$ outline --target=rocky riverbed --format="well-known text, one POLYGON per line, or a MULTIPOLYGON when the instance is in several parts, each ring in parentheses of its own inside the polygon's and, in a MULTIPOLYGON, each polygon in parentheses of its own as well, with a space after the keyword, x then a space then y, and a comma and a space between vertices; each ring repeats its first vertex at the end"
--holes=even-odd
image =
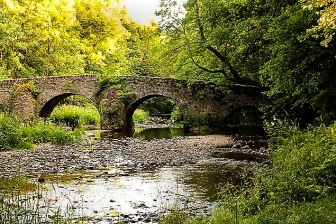
POLYGON ((206 136, 196 136, 180 137, 172 139, 156 139, 148 141, 131 138, 102 140, 88 139, 81 143, 63 146, 51 145, 45 144, 37 145, 36 149, 30 150, 23 150, 0 152, 0 167, 1 171, 0 176, 5 177, 12 177, 20 173, 33 178, 38 178, 41 174, 69 172, 73 172, 79 170, 86 170, 101 169, 109 167, 113 167, 116 163, 122 163, 125 168, 136 170, 166 166, 171 166, 197 162, 197 161, 209 158, 215 154, 221 152, 225 154, 236 153, 248 154, 263 158, 267 157, 267 151, 265 148, 255 149, 251 149, 248 144, 242 145, 242 142, 237 146, 232 138, 221 135, 210 135, 206 136))
MULTIPOLYGON (((124 223, 143 223, 155 221, 163 211, 160 207, 163 203, 177 199, 181 203, 190 209, 189 213, 195 213, 199 215, 209 215, 215 204, 208 201, 190 200, 190 196, 181 196, 181 189, 174 189, 177 181, 170 178, 169 170, 164 168, 183 165, 185 169, 176 172, 189 172, 185 165, 204 161, 210 163, 218 158, 230 158, 224 161, 226 169, 244 166, 251 168, 257 166, 267 166, 268 153, 266 148, 256 146, 253 141, 247 141, 222 135, 192 136, 178 137, 171 139, 140 140, 133 138, 111 139, 106 140, 94 139, 92 135, 80 143, 63 146, 50 145, 46 144, 37 145, 36 149, 1 152, 0 159, 1 177, 13 177, 20 173, 40 182, 50 183, 49 178, 56 178, 57 184, 52 187, 59 195, 72 195, 71 203, 75 205, 78 211, 88 207, 85 211, 92 223, 116 223, 120 220, 124 223), (157 182, 148 177, 144 178, 143 175, 155 176, 158 170, 165 178, 164 188, 160 187, 160 197, 151 194, 157 189, 150 189, 157 182), (92 185, 97 186, 91 195, 101 191, 104 198, 107 193, 110 198, 96 202, 83 194, 83 189, 90 192, 92 185), (132 212, 119 213, 118 210, 122 208, 123 204, 117 196, 113 197, 111 193, 118 193, 123 199, 130 197, 127 203, 132 205, 132 212), (141 186, 136 186, 135 193, 130 193, 131 189, 120 191, 112 187, 116 180, 129 188, 141 181, 141 186), (135 197, 139 190, 143 193, 147 191, 146 201, 142 198, 137 201, 135 197), (61 181, 63 173, 70 176, 72 182, 66 183, 61 181), (102 205, 101 209, 97 209, 97 203, 101 204, 105 200, 107 205, 102 205), (83 205, 77 204, 82 198, 86 198, 83 205), (140 177, 132 175, 132 173, 140 173, 140 177), (82 190, 73 190, 80 186, 82 190)), ((52 198, 58 198, 54 203, 55 208, 60 205, 60 196, 56 196, 52 198)), ((240 169, 233 171, 234 175, 245 175, 240 169)), ((196 170, 201 168, 202 162, 196 170)), ((207 182, 206 177, 202 181, 207 182)), ((203 175, 196 173, 197 176, 203 175)))

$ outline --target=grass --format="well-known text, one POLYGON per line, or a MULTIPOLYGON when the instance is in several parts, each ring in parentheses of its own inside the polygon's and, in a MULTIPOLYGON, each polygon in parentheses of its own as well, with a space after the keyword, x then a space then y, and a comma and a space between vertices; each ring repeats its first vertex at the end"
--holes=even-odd
POLYGON ((23 123, 19 117, 14 116, 10 116, 4 113, 0 113, 0 151, 15 149, 23 149, 21 148, 29 149, 33 148, 34 144, 41 143, 49 142, 53 144, 57 144, 62 145, 69 143, 80 141, 83 133, 82 129, 77 129, 73 131, 67 131, 59 127, 54 124, 40 120, 35 121, 30 123, 23 123))
POLYGON ((64 104, 60 106, 56 108, 55 108, 50 117, 50 119, 53 123, 58 124, 64 124, 71 127, 77 127, 82 128, 89 125, 97 127, 101 126, 100 125, 100 115, 98 111, 93 105, 87 104, 85 106, 69 105, 64 104))
POLYGON ((52 223, 60 223, 64 224, 68 223, 72 223, 70 217, 65 216, 61 214, 60 210, 54 211, 50 209, 48 201, 42 197, 42 189, 40 185, 33 183, 29 180, 23 177, 19 176, 8 179, 6 178, 0 178, 0 219, 2 224, 29 224, 52 223))
POLYGON ((141 123, 145 121, 149 118, 149 116, 147 112, 141 109, 136 109, 134 113, 132 118, 133 120, 133 122, 137 123, 141 123))

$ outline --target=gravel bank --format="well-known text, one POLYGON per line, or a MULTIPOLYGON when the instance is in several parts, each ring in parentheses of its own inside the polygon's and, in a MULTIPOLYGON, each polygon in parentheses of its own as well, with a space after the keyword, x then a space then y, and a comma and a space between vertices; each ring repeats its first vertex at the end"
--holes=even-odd
POLYGON ((0 154, 0 167, 1 171, 0 176, 5 177, 11 177, 16 175, 20 172, 25 174, 29 177, 36 178, 43 174, 62 172, 73 172, 77 170, 83 170, 100 169, 109 167, 113 167, 116 163, 123 163, 133 169, 140 169, 154 167, 160 167, 166 165, 177 165, 196 162, 210 157, 216 149, 230 146, 233 144, 232 139, 226 136, 218 135, 209 135, 207 136, 200 136, 180 137, 172 139, 156 139, 148 141, 130 138, 107 140, 98 141, 88 140, 83 143, 63 146, 49 145, 45 144, 39 145, 34 150, 21 150, 2 152, 0 154))

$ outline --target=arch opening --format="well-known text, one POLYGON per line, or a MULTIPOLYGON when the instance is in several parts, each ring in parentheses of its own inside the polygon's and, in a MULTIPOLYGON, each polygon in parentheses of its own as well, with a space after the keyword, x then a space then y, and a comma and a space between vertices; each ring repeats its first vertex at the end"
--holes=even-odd
POLYGON ((45 118, 49 117, 52 112, 56 106, 58 104, 63 100, 72 95, 74 95, 70 93, 65 94, 59 95, 51 99, 47 102, 45 104, 41 109, 39 113, 39 117, 41 117, 45 118))
POLYGON ((261 111, 259 111, 258 107, 254 106, 244 106, 237 108, 230 112, 226 117, 224 123, 225 121, 225 130, 226 134, 234 134, 253 135, 257 134, 258 135, 265 135, 265 133, 263 127, 263 120, 261 111))
POLYGON ((81 95, 71 94, 63 94, 53 98, 46 103, 40 112, 40 117, 47 118, 53 123, 57 125, 62 126, 66 128, 71 128, 73 131, 75 128, 92 129, 100 129, 100 114, 97 108, 93 102, 85 97, 81 95))
POLYGON ((128 127, 133 127, 131 128, 142 126, 146 126, 142 124, 150 123, 154 126, 161 123, 159 126, 169 126, 173 124, 177 125, 179 121, 183 120, 183 116, 179 106, 174 102, 171 98, 160 95, 149 95, 138 100, 131 105, 126 112, 126 122, 128 127), (146 114, 146 120, 140 120, 137 116, 138 112, 146 114))

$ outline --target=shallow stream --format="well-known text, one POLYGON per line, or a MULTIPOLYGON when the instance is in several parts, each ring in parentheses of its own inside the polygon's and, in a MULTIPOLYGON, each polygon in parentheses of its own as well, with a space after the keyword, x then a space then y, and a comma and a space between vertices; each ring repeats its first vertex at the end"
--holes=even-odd
MULTIPOLYGON (((186 164, 179 166, 169 166, 158 168, 146 169, 141 171, 137 170, 127 169, 127 162, 122 158, 112 167, 102 170, 92 170, 67 174, 53 174, 48 176, 44 185, 49 189, 44 192, 44 198, 48 199, 51 210, 55 210, 60 206, 64 212, 69 212, 80 220, 84 218, 90 223, 116 223, 120 221, 124 223, 155 223, 159 215, 166 212, 168 208, 176 207, 187 209, 192 213, 200 215, 209 215, 215 206, 222 186, 228 183, 236 185, 240 185, 250 177, 254 169, 260 165, 254 157, 234 155, 229 158, 218 149, 218 153, 214 154, 213 158, 202 160, 192 164, 186 164)), ((181 130, 157 129, 135 132, 134 137, 142 139, 165 138, 172 138, 186 134, 181 130)))

